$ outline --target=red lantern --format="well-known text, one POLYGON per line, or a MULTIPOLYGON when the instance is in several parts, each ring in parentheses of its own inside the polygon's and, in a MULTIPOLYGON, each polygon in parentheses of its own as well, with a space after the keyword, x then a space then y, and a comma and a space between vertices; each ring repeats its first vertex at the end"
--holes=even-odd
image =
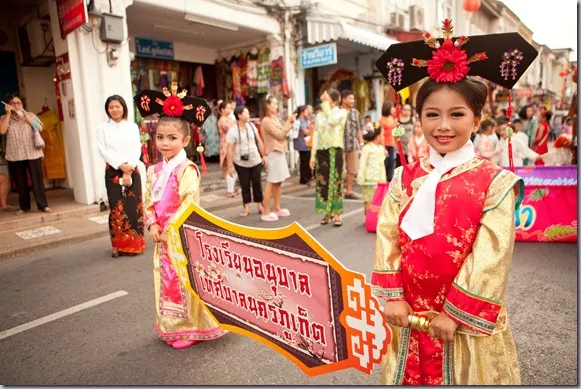
POLYGON ((465 11, 470 13, 475 12, 480 8, 481 4, 481 0, 465 0, 463 4, 463 7, 465 11))

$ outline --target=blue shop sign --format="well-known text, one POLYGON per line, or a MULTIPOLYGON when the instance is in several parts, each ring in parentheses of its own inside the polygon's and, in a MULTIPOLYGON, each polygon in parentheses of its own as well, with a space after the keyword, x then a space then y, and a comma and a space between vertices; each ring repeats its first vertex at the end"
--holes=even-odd
POLYGON ((160 59, 165 59, 174 60, 174 47, 172 42, 168 42, 148 39, 139 38, 135 38, 136 52, 136 56, 160 59))
POLYGON ((301 49, 300 53, 301 63, 301 67, 304 69, 318 67, 328 65, 337 64, 337 48, 336 43, 328 44, 312 47, 301 49))

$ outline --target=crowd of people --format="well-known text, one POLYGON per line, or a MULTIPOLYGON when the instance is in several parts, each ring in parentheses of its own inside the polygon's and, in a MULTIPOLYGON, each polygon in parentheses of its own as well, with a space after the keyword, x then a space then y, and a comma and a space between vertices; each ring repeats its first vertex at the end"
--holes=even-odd
MULTIPOLYGON (((302 105, 283 124, 279 121, 277 99, 268 98, 266 104, 266 117, 262 119, 262 131, 258 131, 250 119, 247 108, 237 107, 233 113, 233 103, 219 102, 218 109, 220 117, 217 125, 220 135, 220 159, 227 185, 227 197, 236 197, 235 182, 239 181, 242 192, 243 211, 240 216, 249 216, 249 203, 255 202, 262 221, 274 221, 290 215, 290 211, 280 207, 281 185, 289 176, 286 154, 292 141, 298 160, 299 183, 316 187, 316 211, 323 216, 320 224, 342 225, 343 199, 363 199, 365 215, 378 183, 392 181, 395 169, 404 162, 410 164, 429 155, 429 146, 424 136, 418 116, 411 104, 404 104, 401 108, 399 118, 396 118, 396 108, 392 102, 383 103, 380 120, 373 122, 370 116, 363 117, 355 107, 355 96, 351 90, 338 91, 331 89, 320 95, 320 106, 302 105), (401 157, 392 131, 399 125, 405 131, 400 138, 403 153, 401 157), (260 180, 263 168, 268 171, 264 194, 260 180), (362 187, 362 194, 356 193, 353 189, 355 182, 362 187), (269 206, 272 197, 273 207, 269 206)), ((549 152, 548 142, 561 135, 572 137, 572 118, 564 118, 560 124, 552 121, 552 113, 541 104, 532 103, 522 107, 512 118, 512 151, 515 166, 544 165, 543 159, 549 152)), ((478 157, 489 160, 500 166, 509 167, 508 122, 505 109, 497 105, 494 115, 484 110, 478 129, 471 137, 478 157)))
MULTIPOLYGON (((544 106, 537 103, 530 103, 521 108, 512 120, 512 128, 513 132, 511 141, 514 166, 518 167, 530 165, 542 166, 552 163, 545 161, 545 157, 549 155, 549 143, 559 137, 565 137, 572 141, 572 118, 566 116, 561 123, 553 121, 553 113, 544 106)), ((494 116, 487 114, 480 124, 478 133, 474 134, 473 139, 477 156, 492 161, 501 166, 508 167, 509 163, 508 136, 509 138, 508 123, 505 109, 498 107, 494 116)))

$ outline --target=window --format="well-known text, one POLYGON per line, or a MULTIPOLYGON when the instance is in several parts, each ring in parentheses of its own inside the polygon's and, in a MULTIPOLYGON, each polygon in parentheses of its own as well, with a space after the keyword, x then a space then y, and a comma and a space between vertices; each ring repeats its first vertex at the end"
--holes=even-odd
POLYGON ((453 5, 452 7, 453 0, 438 0, 437 9, 437 26, 440 26, 442 21, 445 19, 453 19, 452 11, 453 5))

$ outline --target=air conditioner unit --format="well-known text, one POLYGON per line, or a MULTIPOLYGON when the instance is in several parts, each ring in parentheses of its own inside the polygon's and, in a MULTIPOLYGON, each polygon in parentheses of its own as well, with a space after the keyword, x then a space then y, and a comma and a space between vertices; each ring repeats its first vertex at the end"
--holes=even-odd
POLYGON ((20 48, 21 56, 23 60, 23 66, 50 66, 55 60, 55 53, 51 29, 50 20, 42 19, 33 19, 18 29, 18 39, 20 48))
POLYGON ((393 12, 391 13, 390 14, 390 25, 393 29, 394 28, 406 29, 406 15, 402 12, 393 12))
POLYGON ((413 29, 424 30, 424 10, 421 6, 413 5, 409 7, 410 25, 410 29, 413 29))

